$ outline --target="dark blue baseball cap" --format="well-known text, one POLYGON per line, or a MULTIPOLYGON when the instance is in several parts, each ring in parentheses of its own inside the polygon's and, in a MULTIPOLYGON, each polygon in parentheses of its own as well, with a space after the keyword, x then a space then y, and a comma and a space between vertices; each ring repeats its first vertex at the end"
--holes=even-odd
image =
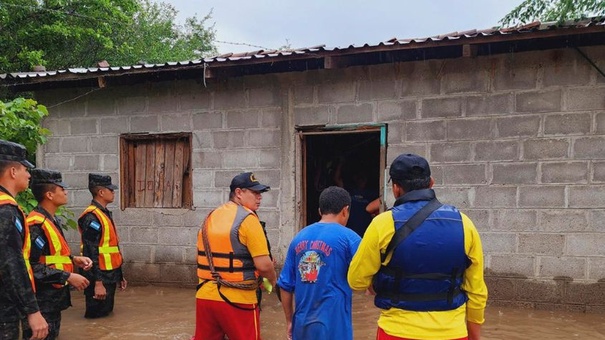
POLYGON ((28 168, 34 168, 34 165, 26 159, 26 149, 23 145, 16 143, 4 140, 0 140, 0 161, 12 161, 20 163, 28 168))
POLYGON ((233 192, 237 188, 244 189, 248 189, 260 192, 265 192, 271 189, 269 186, 262 184, 257 180, 252 172, 244 172, 246 173, 241 173, 234 177, 231 182, 230 186, 230 190, 233 192))
POLYGON ((426 159, 416 154, 401 154, 391 164, 389 172, 390 177, 395 180, 410 180, 427 178, 431 176, 431 171, 428 163, 426 159))
POLYGON ((34 187, 33 186, 45 184, 54 184, 59 186, 63 188, 68 188, 67 184, 63 182, 62 175, 60 172, 52 170, 44 169, 33 169, 30 171, 31 177, 30 186, 34 187))

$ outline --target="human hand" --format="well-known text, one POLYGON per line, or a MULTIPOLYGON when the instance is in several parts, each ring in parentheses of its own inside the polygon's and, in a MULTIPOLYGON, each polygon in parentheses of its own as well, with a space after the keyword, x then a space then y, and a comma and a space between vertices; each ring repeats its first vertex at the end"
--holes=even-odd
POLYGON ((82 256, 74 256, 73 259, 74 264, 78 267, 84 269, 82 270, 87 271, 92 268, 93 264, 92 260, 88 257, 82 256))
POLYGON ((81 275, 76 273, 71 273, 67 280, 67 282, 77 290, 80 291, 85 289, 89 284, 90 283, 88 279, 87 279, 81 275))
POLYGON ((31 340, 41 340, 45 338, 48 334, 48 325, 46 321, 39 311, 35 313, 28 314, 27 319, 29 325, 32 331, 32 335, 31 340))
POLYGON ((106 296, 106 289, 103 284, 102 281, 96 281, 94 290, 94 294, 93 299, 104 300, 105 300, 106 296))
POLYGON ((289 321, 287 323, 287 338, 288 340, 292 340, 292 323, 293 322, 289 321))
POLYGON ((120 285, 119 286, 120 290, 124 291, 127 287, 127 280, 124 278, 120 281, 120 285))

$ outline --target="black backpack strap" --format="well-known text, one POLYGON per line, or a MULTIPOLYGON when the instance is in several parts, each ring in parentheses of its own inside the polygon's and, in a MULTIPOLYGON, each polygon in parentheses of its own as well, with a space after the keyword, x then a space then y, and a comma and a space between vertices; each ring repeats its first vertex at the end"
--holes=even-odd
POLYGON ((442 204, 435 198, 434 198, 417 212, 400 228, 396 231, 387 248, 384 254, 381 254, 381 263, 384 262, 388 254, 390 253, 401 243, 430 216, 430 214, 442 206, 442 204))

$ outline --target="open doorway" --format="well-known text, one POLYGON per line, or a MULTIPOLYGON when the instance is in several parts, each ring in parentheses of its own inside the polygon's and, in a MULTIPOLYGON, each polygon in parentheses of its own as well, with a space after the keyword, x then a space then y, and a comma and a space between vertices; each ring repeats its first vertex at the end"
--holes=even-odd
POLYGON ((303 199, 301 217, 302 226, 317 222, 320 218, 318 211, 318 202, 320 193, 327 187, 334 185, 343 187, 350 193, 352 198, 350 219, 347 226, 362 236, 373 216, 366 211, 366 206, 371 202, 381 196, 384 181, 386 126, 364 126, 345 130, 341 129, 328 129, 324 128, 300 132, 302 139, 302 169, 303 176, 302 195, 303 199))

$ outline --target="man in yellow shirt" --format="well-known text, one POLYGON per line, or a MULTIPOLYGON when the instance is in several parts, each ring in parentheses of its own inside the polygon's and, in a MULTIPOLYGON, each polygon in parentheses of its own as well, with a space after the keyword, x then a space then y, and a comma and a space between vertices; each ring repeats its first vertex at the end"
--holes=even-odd
POLYGON ((260 327, 259 311, 256 290, 259 286, 261 276, 266 278, 273 287, 276 282, 276 273, 269 252, 265 234, 257 216, 254 212, 259 209, 263 193, 271 188, 260 183, 250 171, 233 177, 230 187, 230 200, 214 210, 207 216, 198 235, 197 247, 198 251, 197 261, 198 265, 197 273, 199 282, 196 298, 196 323, 195 340, 222 340, 226 334, 230 340, 241 340, 260 339, 260 327))
POLYGON ((392 190, 396 200, 393 208, 375 217, 365 233, 349 268, 348 275, 349 286, 357 290, 369 289, 375 295, 375 305, 382 309, 378 322, 377 340, 414 339, 463 339, 480 340, 480 328, 484 321, 484 311, 487 299, 487 288, 484 281, 483 268, 483 255, 480 237, 472 221, 465 215, 452 206, 442 204, 436 199, 429 165, 426 159, 414 154, 401 154, 392 162, 390 169, 392 190))

